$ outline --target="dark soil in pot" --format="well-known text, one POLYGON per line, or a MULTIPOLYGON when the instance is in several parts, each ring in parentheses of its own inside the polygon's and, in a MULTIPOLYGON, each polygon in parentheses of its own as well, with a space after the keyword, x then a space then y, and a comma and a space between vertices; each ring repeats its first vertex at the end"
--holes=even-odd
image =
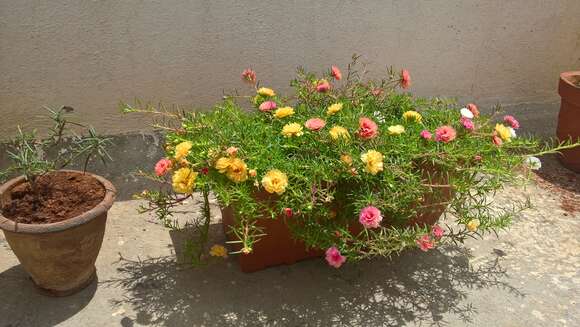
POLYGON ((105 190, 102 184, 92 176, 74 172, 60 172, 46 175, 39 178, 36 183, 36 194, 33 193, 29 183, 24 183, 17 186, 11 191, 11 200, 2 207, 2 213, 5 217, 18 223, 31 224, 44 224, 53 223, 70 219, 90 210, 103 200, 105 194, 105 190))

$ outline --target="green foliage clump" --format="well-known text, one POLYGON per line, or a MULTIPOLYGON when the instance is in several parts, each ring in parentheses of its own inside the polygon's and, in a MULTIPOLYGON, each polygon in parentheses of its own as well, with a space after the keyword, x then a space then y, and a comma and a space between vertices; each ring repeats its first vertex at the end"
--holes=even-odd
MULTIPOLYGON (((447 241, 461 242, 468 237, 478 237, 507 228, 514 214, 528 207, 529 203, 514 204, 513 209, 500 212, 491 209, 492 195, 508 183, 519 183, 525 181, 528 157, 571 147, 576 144, 544 145, 536 139, 512 135, 517 131, 501 121, 500 108, 496 107, 491 115, 479 115, 477 109, 469 111, 476 117, 463 118, 459 107, 453 100, 417 98, 398 88, 408 86, 405 76, 388 69, 385 79, 369 80, 355 69, 357 56, 342 77, 330 72, 318 77, 301 69, 291 84, 295 91, 292 97, 283 97, 251 80, 256 95, 227 97, 210 112, 178 111, 167 115, 178 120, 179 124, 157 124, 169 131, 166 136, 167 160, 171 160, 171 170, 189 169, 186 177, 173 177, 169 182, 163 169, 154 178, 174 186, 184 178, 192 182, 192 188, 186 192, 156 191, 144 196, 150 201, 145 210, 154 210, 162 220, 170 217, 172 205, 190 196, 195 187, 215 194, 221 206, 234 208, 236 223, 232 231, 239 239, 240 252, 249 253, 266 231, 259 227, 259 219, 285 219, 294 236, 311 248, 324 249, 336 247, 344 257, 355 260, 377 255, 389 256, 410 247, 421 246, 421 239, 432 245, 447 241), (358 222, 361 211, 370 206, 379 209, 382 217, 380 227, 366 228, 358 222), (448 226, 443 237, 434 234, 433 223, 443 211, 457 222, 448 226), (371 125, 371 137, 361 131, 361 117, 376 123, 376 132, 371 125), (380 162, 367 162, 363 160, 370 150, 382 154, 380 162), (281 184, 273 185, 267 177, 273 171, 280 171, 281 184), (309 129, 306 122, 314 118, 322 119, 324 127, 309 129), (348 137, 333 137, 332 129, 337 126, 347 129, 348 137), (438 137, 443 125, 455 136, 448 139, 438 137), (249 100, 252 109, 243 108, 239 100, 249 100), (329 107, 339 103, 343 108, 329 113, 329 107), (329 90, 319 86, 328 82, 329 90), (430 140, 423 131, 431 133, 430 140)), ((125 112, 149 112, 162 117, 164 112, 151 107, 142 109, 123 104, 125 112)))

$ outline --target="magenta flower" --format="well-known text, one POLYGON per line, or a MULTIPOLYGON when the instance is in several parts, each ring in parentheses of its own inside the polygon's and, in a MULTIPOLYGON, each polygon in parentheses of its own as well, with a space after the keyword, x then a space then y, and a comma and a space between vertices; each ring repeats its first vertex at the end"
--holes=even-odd
POLYGON ((276 102, 272 101, 266 101, 262 103, 261 103, 259 107, 259 110, 263 112, 268 112, 273 110, 277 108, 277 106, 276 102))
POLYGON ((508 124, 514 129, 519 129, 520 125, 518 121, 512 116, 511 115, 508 115, 504 116, 503 120, 508 124))
POLYGON ((454 128, 450 126, 442 126, 438 128, 437 128, 435 132, 436 136, 435 137, 435 141, 447 143, 453 141, 456 137, 456 132, 454 128))
POLYGON ((246 82, 254 84, 256 81, 256 74, 254 70, 247 68, 249 69, 245 69, 242 74, 242 80, 246 82))
POLYGON ((429 235, 425 234, 416 240, 416 243, 422 251, 427 251, 434 248, 434 243, 431 239, 429 235))
POLYGON ((168 158, 163 158, 158 161, 155 166, 155 172, 157 176, 162 176, 166 174, 171 168, 172 164, 171 160, 167 159, 168 158))
POLYGON ((361 210, 359 218, 359 222, 366 228, 378 228, 383 218, 379 209, 373 206, 367 206, 361 210))
POLYGON ((432 232, 433 236, 437 239, 440 239, 444 234, 444 230, 438 225, 434 225, 432 228, 432 232))
POLYGON ((401 75, 400 84, 403 89, 406 89, 410 87, 411 85, 411 79, 409 71, 405 69, 404 68, 401 72, 401 75))
POLYGON ((346 257, 341 255, 340 251, 334 246, 332 246, 326 250, 326 260, 328 264, 336 268, 338 268, 346 261, 346 257))
POLYGON ((424 139, 427 140, 431 140, 432 138, 432 134, 428 130, 424 130, 420 132, 420 136, 424 139))
POLYGON ((320 80, 317 84, 316 88, 317 92, 324 93, 329 91, 331 87, 331 86, 328 81, 324 80, 320 80))
POLYGON ((370 139, 376 137, 378 134, 378 127, 376 123, 370 119, 365 117, 359 119, 359 129, 358 133, 361 138, 366 139, 370 139))
POLYGON ((313 131, 318 131, 324 127, 326 123, 323 119, 317 118, 313 118, 308 120, 305 122, 305 127, 313 131))
POLYGON ((464 128, 471 131, 474 130, 474 124, 472 120, 468 118, 465 117, 461 117, 460 121, 464 128))

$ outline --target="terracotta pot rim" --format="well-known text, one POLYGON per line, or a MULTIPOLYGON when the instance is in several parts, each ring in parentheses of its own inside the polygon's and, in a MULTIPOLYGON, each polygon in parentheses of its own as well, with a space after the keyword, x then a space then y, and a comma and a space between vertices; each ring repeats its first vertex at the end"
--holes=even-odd
POLYGON ((577 88, 579 87, 571 83, 570 78, 570 77, 574 76, 578 76, 580 79, 580 71, 566 71, 568 72, 563 72, 560 74, 560 78, 565 82, 570 85, 575 87, 577 88))
MULTIPOLYGON (((98 217, 106 213, 111 207, 115 199, 117 191, 111 182, 101 176, 86 172, 85 174, 94 178, 102 184, 106 192, 102 201, 90 210, 80 215, 56 223, 40 224, 30 224, 18 223, 5 217, 0 212, 0 229, 14 233, 35 234, 40 234, 57 232, 69 229, 85 224, 98 217)), ((20 176, 12 179, 0 186, 0 197, 5 193, 9 192, 16 186, 24 182, 24 176, 20 176)), ((59 170, 55 172, 70 172, 82 174, 82 171, 72 170, 59 170)))

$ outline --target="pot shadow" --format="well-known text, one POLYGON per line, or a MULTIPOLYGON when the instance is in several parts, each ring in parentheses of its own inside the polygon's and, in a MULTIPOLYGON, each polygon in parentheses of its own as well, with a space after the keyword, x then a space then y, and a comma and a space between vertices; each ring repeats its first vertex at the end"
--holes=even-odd
POLYGON ((538 176, 538 177, 551 184, 556 185, 563 189, 571 192, 580 194, 580 173, 577 173, 564 167, 559 160, 559 154, 551 154, 549 155, 542 156, 542 168, 534 173, 538 176))
POLYGON ((84 308, 92 299, 97 289, 98 281, 94 281, 85 289, 77 293, 67 297, 52 297, 43 295, 37 290, 29 276, 19 264, 0 273, 0 327, 23 326, 28 326, 45 327, 54 326, 64 321, 73 316, 84 308))
POLYGON ((121 278, 102 282, 107 287, 118 287, 126 291, 123 298, 110 300, 112 306, 126 304, 132 307, 136 314, 130 318, 132 324, 171 326, 207 325, 211 326, 300 325, 358 325, 365 326, 388 325, 401 325, 411 322, 421 324, 445 325, 443 314, 452 314, 467 324, 477 309, 465 301, 469 292, 474 289, 491 288, 500 288, 517 296, 524 295, 505 281, 506 273, 500 264, 499 256, 488 264, 475 269, 469 265, 468 254, 459 246, 426 252, 408 251, 390 260, 384 259, 367 261, 345 265, 339 270, 328 267, 323 260, 308 260, 289 266, 280 266, 249 274, 241 273, 234 258, 203 268, 190 268, 176 263, 174 257, 168 256, 135 261, 120 258, 118 270, 121 278))

